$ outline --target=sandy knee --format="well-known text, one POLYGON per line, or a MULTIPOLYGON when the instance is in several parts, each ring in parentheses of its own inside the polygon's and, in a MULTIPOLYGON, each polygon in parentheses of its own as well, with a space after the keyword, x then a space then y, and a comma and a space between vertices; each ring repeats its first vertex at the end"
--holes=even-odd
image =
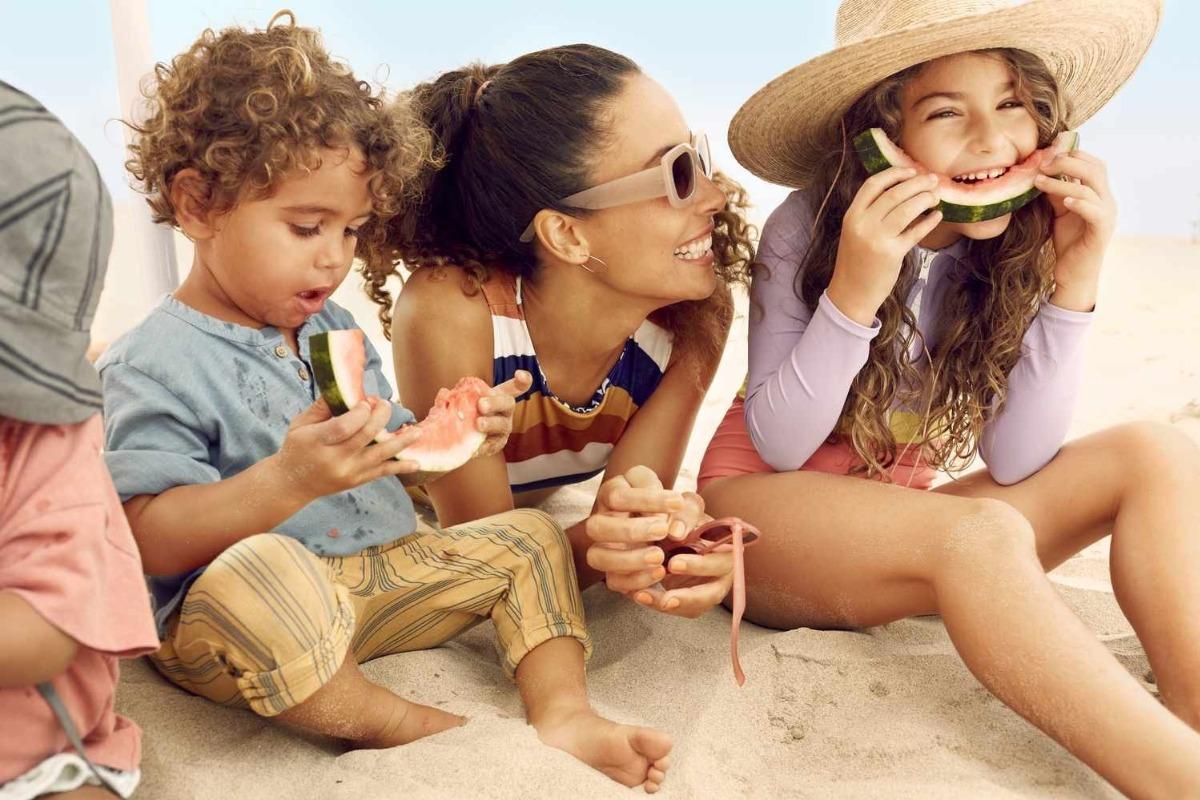
POLYGON ((1166 423, 1147 421, 1126 424, 1110 429, 1107 433, 1124 468, 1139 476, 1168 477, 1177 474, 1194 474, 1200 467, 1200 447, 1183 432, 1166 423))
POLYGON ((1035 534, 1029 522, 1016 508, 1002 501, 984 498, 970 501, 970 505, 955 517, 944 530, 939 542, 938 563, 945 569, 993 569, 999 565, 1020 560, 1037 560, 1035 534))

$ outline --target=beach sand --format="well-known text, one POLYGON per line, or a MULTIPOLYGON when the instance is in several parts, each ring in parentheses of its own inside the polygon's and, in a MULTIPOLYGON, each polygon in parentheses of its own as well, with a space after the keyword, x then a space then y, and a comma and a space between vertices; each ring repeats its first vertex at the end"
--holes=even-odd
MULTIPOLYGON (((908 620, 860 632, 770 631, 745 623, 740 647, 748 682, 740 690, 732 680, 728 650, 729 615, 721 608, 694 622, 651 612, 596 586, 583 595, 596 650, 588 671, 594 707, 615 719, 661 727, 675 735, 673 766, 660 796, 667 798, 911 798, 1117 797, 1104 781, 988 694, 961 664, 938 617, 908 620)), ((246 712, 220 708, 168 685, 145 661, 125 663, 117 706, 143 726, 143 783, 138 797, 159 799, 259 798, 623 798, 631 794, 569 756, 542 745, 523 720, 519 698, 495 661, 490 622, 437 650, 386 657, 365 665, 367 676, 409 698, 472 717, 464 727, 392 751, 343 753, 327 743, 287 732, 246 712)), ((1200 441, 1200 246, 1174 240, 1120 239, 1112 246, 1088 350, 1085 385, 1073 423, 1072 437, 1135 418, 1167 421, 1200 441)), ((1150 692, 1154 690, 1146 657, 1110 591, 1106 541, 1063 564, 1051 577, 1067 603, 1150 692)), ((745 373, 745 324, 743 313, 690 445, 679 487, 690 489, 702 450, 745 373)), ((389 361, 374 311, 352 276, 338 293, 389 361)), ((595 483, 556 494, 547 507, 568 525, 587 514, 595 483)), ((109 281, 106 324, 109 337, 119 331, 120 281, 109 281)))

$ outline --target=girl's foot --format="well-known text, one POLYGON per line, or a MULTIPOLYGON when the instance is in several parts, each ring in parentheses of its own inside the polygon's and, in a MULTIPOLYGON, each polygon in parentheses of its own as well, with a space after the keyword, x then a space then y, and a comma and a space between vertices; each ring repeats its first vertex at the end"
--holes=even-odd
POLYGON ((672 747, 671 737, 666 733, 649 728, 621 725, 598 715, 589 708, 566 711, 557 715, 546 715, 536 726, 539 736, 544 743, 567 752, 618 782, 631 787, 643 786, 647 793, 658 791, 668 768, 668 755, 672 747))

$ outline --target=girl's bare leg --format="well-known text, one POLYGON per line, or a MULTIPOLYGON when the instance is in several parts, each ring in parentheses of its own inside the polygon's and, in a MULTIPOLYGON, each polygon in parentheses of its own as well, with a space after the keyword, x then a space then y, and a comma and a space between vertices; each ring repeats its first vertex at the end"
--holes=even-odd
MULTIPOLYGON (((1200 735, 1150 697, 1065 605, 1044 574, 1031 523, 1011 505, 990 498, 919 492, 858 479, 815 473, 795 472, 731 477, 709 484, 703 493, 711 515, 740 515, 765 530, 764 541, 746 552, 748 619, 772 627, 854 628, 876 625, 919 614, 940 613, 952 640, 969 669, 993 693, 1124 792, 1135 797, 1184 797, 1200 786, 1200 735)), ((1061 483, 1050 495, 1069 496, 1061 483)))
POLYGON ((1163 701, 1178 716, 1200 731, 1200 447, 1167 425, 1140 423, 1108 429, 1069 444, 1039 474, 1012 486, 999 486, 983 470, 937 491, 960 496, 993 497, 1009 503, 1029 520, 1036 534, 1039 557, 1048 571, 1085 547, 1111 532, 1111 572, 1115 596, 1140 638, 1152 666, 1163 701))

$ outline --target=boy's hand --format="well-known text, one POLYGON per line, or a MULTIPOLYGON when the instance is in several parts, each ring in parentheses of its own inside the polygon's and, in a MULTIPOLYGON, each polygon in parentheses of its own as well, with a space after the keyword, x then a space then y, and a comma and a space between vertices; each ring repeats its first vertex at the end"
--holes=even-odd
POLYGON ((339 416, 334 417, 323 398, 318 398, 310 407, 293 418, 281 447, 273 457, 284 480, 306 502, 324 496, 353 488, 385 476, 395 476, 417 472, 418 464, 410 460, 396 460, 395 456, 418 439, 421 432, 414 426, 407 426, 377 442, 376 437, 386 430, 392 411, 391 402, 372 397, 339 416))
POLYGON ((487 438, 476 453, 476 457, 493 455, 502 451, 512 430, 512 417, 515 406, 515 399, 529 390, 532 384, 532 376, 524 370, 517 370, 512 379, 492 388, 491 392, 478 400, 478 410, 480 415, 476 422, 478 430, 486 434, 487 438))

